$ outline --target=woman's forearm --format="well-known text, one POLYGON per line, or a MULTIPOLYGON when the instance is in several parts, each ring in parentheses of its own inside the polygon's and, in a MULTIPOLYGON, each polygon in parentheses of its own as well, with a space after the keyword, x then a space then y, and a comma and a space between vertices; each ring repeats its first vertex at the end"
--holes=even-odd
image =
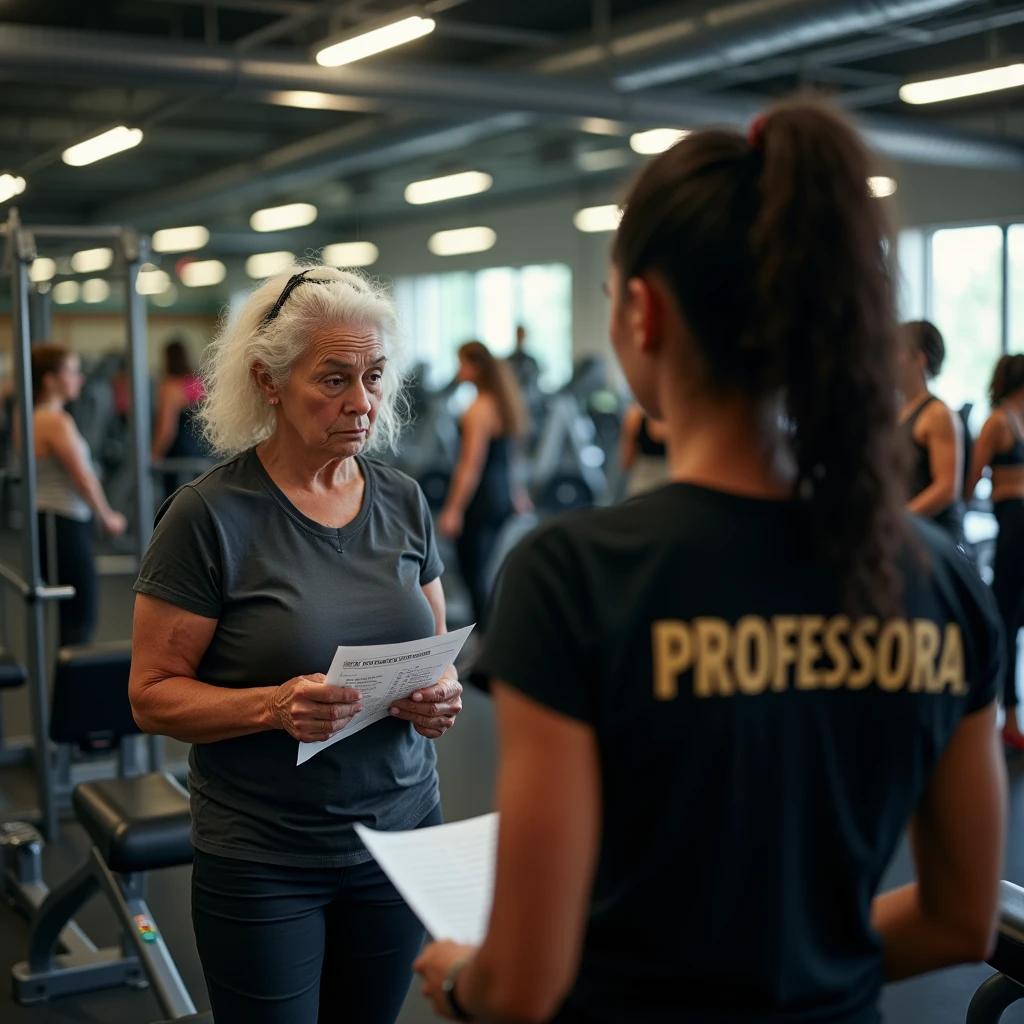
POLYGON ((130 695, 135 720, 143 732, 168 736, 186 743, 211 743, 278 728, 271 709, 271 697, 276 687, 233 688, 214 686, 181 675, 132 685, 130 695))
POLYGON ((445 507, 460 514, 464 513, 475 493, 480 482, 481 472, 480 468, 472 464, 465 458, 461 458, 456 467, 445 503, 445 507))

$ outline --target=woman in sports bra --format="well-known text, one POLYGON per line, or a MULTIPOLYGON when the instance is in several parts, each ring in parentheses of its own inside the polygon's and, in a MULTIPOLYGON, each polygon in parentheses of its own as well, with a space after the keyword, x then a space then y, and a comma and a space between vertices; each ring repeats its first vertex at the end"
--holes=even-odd
POLYGON ((634 404, 627 411, 623 419, 620 440, 620 463, 627 476, 627 496, 631 497, 654 489, 666 483, 669 479, 665 440, 666 434, 664 425, 659 421, 650 419, 638 404, 634 404))
POLYGON ((1024 750, 1024 738, 1017 717, 1017 634, 1024 621, 1024 355, 1004 355, 998 363, 990 387, 992 412, 974 445, 973 459, 965 493, 969 500, 986 467, 991 467, 993 509, 999 526, 994 563, 993 589, 1004 623, 1008 654, 1004 701, 1006 716, 1003 732, 1004 742, 1013 749, 1024 750))
POLYGON ((945 354, 943 338, 937 328, 927 321, 904 323, 898 360, 899 382, 904 401, 900 414, 900 429, 910 453, 908 511, 931 519, 946 530, 958 544, 962 541, 963 515, 964 509, 960 494, 964 462, 964 444, 960 420, 947 405, 928 390, 928 382, 940 372, 945 354))

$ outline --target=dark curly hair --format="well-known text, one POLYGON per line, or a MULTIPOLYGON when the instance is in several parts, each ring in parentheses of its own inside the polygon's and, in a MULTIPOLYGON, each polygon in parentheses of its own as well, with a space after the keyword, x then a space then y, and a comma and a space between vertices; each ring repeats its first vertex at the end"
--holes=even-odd
POLYGON ((994 372, 989 391, 992 405, 996 406, 1007 397, 1024 386, 1024 353, 1023 354, 1005 355, 998 361, 994 372))
POLYGON ((629 191, 611 256, 623 280, 656 271, 671 289, 693 333, 712 389, 743 391, 757 398, 782 397, 790 427, 789 438, 797 465, 795 495, 807 500, 804 527, 817 556, 833 566, 842 583, 847 608, 888 614, 899 608, 902 581, 894 563, 908 536, 903 513, 903 456, 896 429, 895 352, 898 338, 892 279, 886 256, 889 231, 882 205, 869 195, 870 160, 864 145, 844 117, 823 102, 801 97, 772 107, 752 130, 750 141, 734 131, 715 129, 695 132, 646 165, 629 191))

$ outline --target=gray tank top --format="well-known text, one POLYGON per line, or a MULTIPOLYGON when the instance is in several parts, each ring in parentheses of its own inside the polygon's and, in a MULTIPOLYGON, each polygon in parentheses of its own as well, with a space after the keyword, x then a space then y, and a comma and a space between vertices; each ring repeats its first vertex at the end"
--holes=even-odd
MULTIPOLYGON (((49 511, 79 522, 88 522, 92 517, 92 510, 76 489, 69 473, 59 459, 51 456, 36 460, 37 488, 37 507, 39 511, 49 511)), ((82 436, 78 434, 78 442, 86 462, 91 464, 91 452, 88 444, 82 436)))

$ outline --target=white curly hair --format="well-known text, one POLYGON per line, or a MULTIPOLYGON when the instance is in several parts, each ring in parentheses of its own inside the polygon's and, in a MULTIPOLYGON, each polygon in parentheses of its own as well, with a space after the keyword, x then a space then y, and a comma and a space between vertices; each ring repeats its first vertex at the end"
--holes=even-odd
POLYGON ((223 324, 204 356, 202 372, 207 396, 200 413, 205 438, 217 454, 236 454, 270 437, 275 430, 275 416, 253 378, 252 367, 258 363, 278 386, 283 385, 314 335, 333 324, 377 329, 388 361, 383 372, 381 404, 367 443, 367 451, 394 448, 402 427, 401 397, 405 358, 395 306, 386 288, 377 279, 315 263, 291 267, 256 288, 235 315, 223 324), (309 279, 327 283, 297 285, 274 320, 263 324, 292 275, 304 272, 309 279))

